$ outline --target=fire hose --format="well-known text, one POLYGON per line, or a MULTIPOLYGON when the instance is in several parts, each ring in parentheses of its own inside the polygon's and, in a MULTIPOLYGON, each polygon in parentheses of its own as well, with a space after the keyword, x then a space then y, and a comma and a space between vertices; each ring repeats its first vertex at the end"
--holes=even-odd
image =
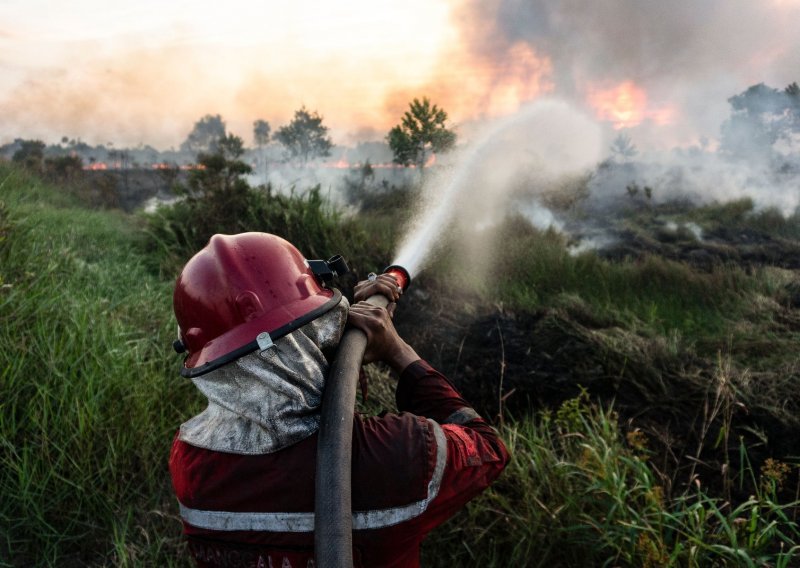
MULTIPOLYGON (((315 515, 314 522, 316 566, 320 568, 353 568, 352 539, 352 501, 351 496, 352 438, 356 392, 359 373, 367 344, 367 335, 359 329, 351 328, 344 333, 327 379, 322 401, 321 418, 318 438, 315 485, 315 515)), ((383 271, 396 279, 399 286, 405 290, 410 282, 410 276, 407 270, 394 264, 383 271)), ((390 300, 378 293, 366 300, 371 305, 386 308, 390 300)))

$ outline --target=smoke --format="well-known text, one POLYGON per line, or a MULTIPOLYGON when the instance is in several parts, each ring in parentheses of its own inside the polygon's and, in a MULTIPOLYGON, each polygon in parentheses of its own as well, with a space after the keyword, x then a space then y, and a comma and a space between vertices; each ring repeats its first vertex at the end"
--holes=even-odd
POLYGON ((579 104, 584 103, 591 93, 632 81, 646 93, 646 107, 639 139, 653 145, 669 146, 694 140, 700 135, 714 136, 727 113, 726 98, 746 87, 762 81, 783 86, 795 79, 800 63, 800 36, 796 32, 800 23, 800 6, 795 2, 753 2, 749 0, 679 0, 670 3, 652 0, 467 0, 456 10, 464 45, 477 60, 491 61, 500 68, 511 51, 525 45, 548 60, 549 79, 557 96, 569 98, 579 104), (659 112, 666 108, 675 111, 671 127, 655 129, 659 112))
POLYGON ((775 208, 786 216, 794 214, 800 204, 800 193, 797 189, 799 179, 796 171, 783 172, 775 169, 772 163, 764 161, 733 161, 718 153, 695 149, 687 152, 677 151, 650 154, 638 160, 599 169, 589 184, 590 196, 587 205, 597 215, 618 208, 630 199, 625 189, 632 186, 643 191, 646 186, 650 191, 649 199, 654 205, 679 200, 687 201, 700 205, 716 202, 723 203, 750 197, 758 209, 775 208))

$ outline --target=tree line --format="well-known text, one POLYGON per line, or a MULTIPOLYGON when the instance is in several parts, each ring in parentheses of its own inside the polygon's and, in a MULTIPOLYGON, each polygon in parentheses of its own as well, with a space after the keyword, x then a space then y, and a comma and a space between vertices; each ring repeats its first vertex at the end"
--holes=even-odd
MULTIPOLYGON (((115 149, 112 142, 93 146, 79 140, 63 137, 61 143, 49 146, 40 140, 16 139, 11 143, 0 146, 0 157, 4 156, 32 171, 44 172, 54 169, 81 169, 84 158, 90 164, 109 160, 124 167, 145 163, 197 161, 201 155, 211 155, 226 151, 231 159, 231 148, 239 148, 244 152, 245 146, 242 138, 228 131, 226 123, 220 114, 207 114, 196 121, 178 150, 159 151, 150 146, 142 145, 136 148, 115 149)), ((422 169, 433 154, 447 151, 455 145, 456 133, 448 122, 448 113, 427 98, 413 99, 399 124, 392 128, 385 138, 393 157, 393 162, 403 166, 413 166, 422 169)), ((282 148, 282 159, 304 167, 316 160, 329 157, 334 145, 322 115, 302 106, 288 123, 273 131, 269 122, 263 119, 254 120, 252 127, 252 139, 256 153, 266 162, 267 147, 274 142, 282 148)))
MULTIPOLYGON (((386 140, 393 154, 395 163, 404 166, 414 166, 422 170, 433 154, 447 151, 455 145, 456 133, 449 125, 447 112, 426 98, 420 99, 415 98, 409 105, 400 122, 389 131, 386 140)), ((329 135, 329 129, 323 122, 323 117, 316 111, 312 111, 303 106, 293 114, 292 121, 273 132, 268 120, 258 119, 253 122, 253 142, 260 152, 272 141, 282 146, 285 159, 304 165, 314 160, 330 156, 333 143, 329 135)), ((220 114, 212 115, 208 114, 197 121, 181 146, 181 150, 195 154, 213 154, 231 144, 230 137, 238 138, 243 148, 243 140, 227 132, 225 123, 220 114)))

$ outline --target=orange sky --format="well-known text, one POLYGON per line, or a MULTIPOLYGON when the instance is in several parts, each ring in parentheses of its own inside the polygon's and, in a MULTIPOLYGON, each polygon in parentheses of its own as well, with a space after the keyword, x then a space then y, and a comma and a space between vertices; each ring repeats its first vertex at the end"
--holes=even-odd
POLYGON ((525 102, 548 92, 569 98, 611 128, 673 128, 673 134, 650 137, 670 142, 695 139, 697 129, 713 136, 728 113, 726 98, 761 80, 778 87, 800 79, 795 39, 800 25, 800 0, 769 0, 756 4, 743 0, 682 0, 669 7, 617 0, 614 10, 586 0, 530 0, 524 5, 512 0, 355 0, 296 0, 292 2, 181 0, 115 0, 0 0, 0 144, 21 136, 56 142, 63 136, 119 146, 147 143, 163 149, 178 146, 198 118, 207 113, 222 115, 231 131, 251 143, 253 119, 267 119, 274 129, 286 123, 302 104, 322 114, 336 144, 382 139, 413 97, 427 96, 446 109, 455 125, 512 112, 525 102))
POLYGON ((146 142, 163 148, 180 144, 195 120, 207 113, 221 113, 230 130, 250 141, 252 120, 265 118, 275 127, 285 123, 300 105, 320 111, 338 143, 381 138, 398 119, 412 97, 431 96, 458 121, 514 110, 522 99, 530 99, 539 92, 547 66, 528 45, 520 45, 511 51, 504 76, 514 76, 514 81, 498 80, 496 71, 476 60, 460 48, 459 32, 452 26, 450 4, 442 0, 404 0, 376 3, 364 0, 337 3, 305 0, 291 3, 242 1, 116 2, 88 0, 66 3, 14 0, 0 4, 0 81, 0 140, 37 136, 53 142, 66 135, 97 143, 113 141, 118 145, 146 142))

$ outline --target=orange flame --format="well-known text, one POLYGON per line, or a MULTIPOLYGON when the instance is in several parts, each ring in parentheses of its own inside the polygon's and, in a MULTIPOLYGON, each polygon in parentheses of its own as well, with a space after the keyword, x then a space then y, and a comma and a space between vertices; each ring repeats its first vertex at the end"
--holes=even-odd
POLYGON ((589 105, 594 109, 597 117, 601 120, 612 122, 615 129, 627 128, 638 125, 644 120, 647 103, 647 97, 646 92, 631 81, 625 81, 615 87, 608 89, 591 88, 588 94, 589 105))
POLYGON ((665 125, 672 122, 676 113, 674 107, 668 106, 653 107, 648 104, 647 92, 632 81, 625 81, 611 88, 591 87, 587 95, 588 104, 593 108, 598 119, 611 122, 614 129, 620 129, 634 127, 647 120, 659 125, 665 125))

